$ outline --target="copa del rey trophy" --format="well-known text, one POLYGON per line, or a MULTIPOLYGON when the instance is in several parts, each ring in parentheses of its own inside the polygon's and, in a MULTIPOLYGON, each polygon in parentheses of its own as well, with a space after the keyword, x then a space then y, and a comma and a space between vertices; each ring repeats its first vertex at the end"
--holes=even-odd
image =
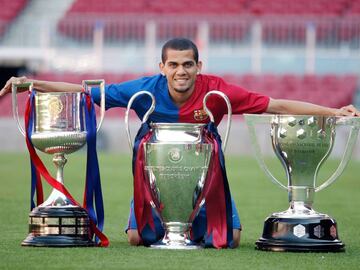
POLYGON ((339 238, 336 220, 325 214, 317 212, 313 208, 315 193, 325 188, 335 181, 343 171, 351 157, 354 144, 356 140, 360 124, 360 118, 304 115, 253 115, 249 114, 245 116, 257 159, 261 167, 273 182, 277 184, 288 192, 290 207, 285 211, 271 214, 265 221, 262 237, 256 243, 258 249, 276 251, 316 251, 335 252, 344 250, 344 245, 339 238), (336 138, 336 126, 344 126, 350 129, 348 139, 341 162, 333 174, 324 182, 320 186, 316 187, 317 176, 320 168, 330 154, 336 138), (274 177, 265 163, 258 143, 256 125, 264 125, 268 128, 272 146, 275 153, 284 167, 287 179, 287 185, 283 184, 274 177))
MULTIPOLYGON (((153 195, 162 206, 160 214, 162 223, 165 230, 165 235, 160 241, 150 246, 151 248, 164 249, 181 249, 185 250, 202 248, 200 245, 192 243, 189 239, 189 230, 195 215, 192 215, 194 208, 199 197, 207 180, 208 169, 210 161, 212 157, 212 145, 205 142, 203 135, 205 124, 177 123, 151 123, 151 137, 143 146, 139 151, 144 151, 145 161, 145 172, 153 195)), ((125 122, 130 148, 133 148, 129 127, 128 119, 129 111, 134 100, 139 96, 145 94, 149 95, 152 99, 152 103, 151 107, 145 115, 142 121, 146 123, 155 106, 155 101, 153 95, 146 91, 141 91, 136 94, 130 99, 125 116, 125 122)), ((226 145, 231 123, 231 106, 229 100, 222 92, 216 91, 211 91, 204 98, 204 108, 209 116, 211 121, 214 122, 213 116, 206 106, 207 97, 213 94, 219 95, 225 99, 228 107, 228 118, 227 131, 224 142, 224 148, 226 145)), ((203 199, 201 205, 205 202, 203 199)), ((152 204, 155 209, 153 200, 152 204)))
MULTIPOLYGON (((33 146, 37 149, 45 153, 53 155, 53 162, 57 169, 55 186, 59 187, 63 187, 64 182, 63 175, 63 168, 67 161, 65 155, 75 152, 84 146, 87 141, 88 128, 85 122, 85 106, 83 97, 84 93, 76 92, 41 92, 33 91, 33 87, 32 83, 25 83, 21 84, 13 84, 12 89, 13 113, 19 129, 23 135, 30 139, 33 146), (29 112, 31 119, 25 131, 20 124, 19 120, 17 100, 17 88, 28 88, 34 97, 32 101, 33 111, 29 112)), ((29 235, 22 243, 23 246, 57 247, 78 246, 94 246, 95 244, 90 235, 90 223, 89 216, 86 210, 79 205, 75 205, 73 201, 62 192, 54 187, 51 194, 43 203, 32 209, 29 215, 29 235)), ((89 86, 99 86, 101 93, 101 118, 97 129, 99 129, 103 120, 104 114, 104 80, 89 80, 83 82, 83 86, 86 92, 89 86)), ((25 118, 30 116, 25 114, 25 118)))

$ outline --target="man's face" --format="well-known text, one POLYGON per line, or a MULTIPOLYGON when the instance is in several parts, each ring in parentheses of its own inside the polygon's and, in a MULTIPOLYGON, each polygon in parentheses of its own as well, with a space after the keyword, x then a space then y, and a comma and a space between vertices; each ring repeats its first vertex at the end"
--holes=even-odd
POLYGON ((166 76, 168 83, 170 93, 171 92, 183 93, 192 92, 196 78, 197 73, 200 72, 202 64, 201 62, 196 63, 194 59, 193 50, 185 50, 181 51, 177 50, 169 49, 165 52, 167 57, 165 63, 160 63, 160 69, 162 73, 166 76))

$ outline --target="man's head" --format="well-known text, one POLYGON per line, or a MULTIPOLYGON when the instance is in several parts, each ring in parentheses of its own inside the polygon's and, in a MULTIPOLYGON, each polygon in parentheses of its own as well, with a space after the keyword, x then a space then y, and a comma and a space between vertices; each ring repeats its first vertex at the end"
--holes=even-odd
POLYGON ((198 50, 195 44, 190 40, 182 38, 176 38, 165 43, 162 49, 162 61, 159 65, 162 74, 167 77, 169 92, 175 102, 181 103, 180 99, 183 101, 190 97, 194 89, 197 74, 200 73, 202 65, 201 61, 198 61, 198 50))
POLYGON ((197 46, 190 40, 185 38, 175 38, 168 41, 163 45, 162 49, 161 60, 164 65, 167 59, 167 51, 168 49, 180 51, 188 50, 192 50, 193 54, 193 57, 196 64, 198 63, 199 55, 197 46))

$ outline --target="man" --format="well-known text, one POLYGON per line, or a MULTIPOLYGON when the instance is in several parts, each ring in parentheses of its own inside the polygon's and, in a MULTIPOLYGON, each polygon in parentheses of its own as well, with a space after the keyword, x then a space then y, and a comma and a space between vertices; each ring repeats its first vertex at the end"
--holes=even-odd
MULTIPOLYGON (((240 87, 227 83, 219 77, 201 74, 202 62, 198 60, 198 49, 192 41, 181 38, 176 38, 165 43, 162 49, 162 60, 159 66, 161 74, 118 84, 111 84, 106 86, 106 108, 117 107, 126 107, 128 102, 132 95, 141 90, 146 90, 154 94, 156 101, 155 111, 150 116, 149 121, 156 122, 173 122, 206 123, 210 120, 204 111, 202 102, 206 93, 212 90, 219 90, 226 94, 231 102, 233 114, 253 113, 298 114, 359 116, 359 112, 354 106, 350 105, 338 109, 321 106, 309 103, 289 100, 275 99, 255 93, 250 92, 240 87)), ((41 91, 82 91, 81 85, 58 82, 52 82, 32 80, 25 77, 12 77, 6 84, 0 92, 0 97, 11 91, 11 84, 15 82, 25 82, 32 81, 36 90, 41 91)), ((227 110, 226 104, 215 97, 210 97, 207 104, 215 119, 215 124, 218 125, 227 110)), ((129 244, 134 245, 141 245, 141 239, 138 233, 132 205, 129 220, 129 226, 127 230, 129 244)), ((234 202, 232 202, 233 214, 233 238, 232 247, 236 247, 240 244, 241 227, 240 222, 234 202)), ((151 104, 148 97, 144 95, 134 101, 133 108, 141 120, 151 104)), ((203 223, 206 213, 202 208, 198 217, 194 220, 193 229, 198 230, 199 234, 204 233, 203 223)), ((154 241, 160 238, 163 232, 158 220, 156 234, 148 237, 154 237, 154 241)), ((98 89, 93 89, 91 95, 96 103, 100 103, 100 94, 98 89)))

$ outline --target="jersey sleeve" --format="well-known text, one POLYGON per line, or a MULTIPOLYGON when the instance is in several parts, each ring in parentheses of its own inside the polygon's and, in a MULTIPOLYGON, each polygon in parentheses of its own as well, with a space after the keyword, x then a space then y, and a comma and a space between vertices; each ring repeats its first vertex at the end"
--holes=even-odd
POLYGON ((227 95, 231 103, 232 109, 232 114, 255 113, 262 113, 266 111, 270 100, 268 96, 261 94, 249 91, 246 89, 236 85, 227 83, 223 79, 216 77, 210 80, 212 85, 211 88, 216 89, 222 92, 227 95))
MULTIPOLYGON (((124 82, 116 84, 107 84, 105 87, 105 108, 108 109, 114 107, 126 107, 131 97, 136 93, 142 90, 146 90, 152 92, 157 81, 157 75, 152 77, 144 77, 134 80, 124 82)), ((91 91, 91 95, 93 99, 96 104, 100 104, 100 88, 93 88, 91 91)), ((139 102, 137 99, 134 103, 134 105, 139 102)), ((143 98, 138 98, 141 100, 143 98)))

